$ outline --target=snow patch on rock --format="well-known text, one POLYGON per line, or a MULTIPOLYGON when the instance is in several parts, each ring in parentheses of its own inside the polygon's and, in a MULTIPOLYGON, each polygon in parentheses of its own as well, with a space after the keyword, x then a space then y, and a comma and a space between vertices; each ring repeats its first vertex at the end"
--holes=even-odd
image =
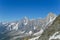
POLYGON ((56 34, 60 33, 58 32, 55 33, 51 36, 50 36, 49 40, 56 39, 60 39, 60 35, 55 36, 57 35, 56 34))

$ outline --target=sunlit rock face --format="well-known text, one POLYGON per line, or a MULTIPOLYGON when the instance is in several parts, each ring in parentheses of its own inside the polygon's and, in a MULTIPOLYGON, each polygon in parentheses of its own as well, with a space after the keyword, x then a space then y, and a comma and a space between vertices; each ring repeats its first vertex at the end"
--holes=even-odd
MULTIPOLYGON (((2 23, 1 21, 0 26, 0 33, 1 37, 0 35, 0 40, 31 40, 29 39, 33 40, 31 39, 38 40, 39 39, 40 40, 40 38, 42 35, 44 33, 44 35, 46 34, 47 35, 47 33, 45 33, 44 32, 46 31, 44 30, 48 31, 48 28, 52 25, 54 24, 54 19, 55 21, 57 16, 55 14, 51 13, 49 13, 47 17, 43 18, 32 19, 34 20, 27 18, 29 17, 25 17, 20 20, 11 22, 9 22, 3 23, 5 22, 2 23)), ((51 39, 50 36, 49 38, 51 39)), ((50 30, 50 29, 49 28, 49 30, 50 30)), ((53 36, 53 35, 52 34, 52 36, 53 36)), ((44 37, 43 36, 43 38, 44 38, 44 37)), ((47 37, 47 38, 48 38, 49 37, 47 37)), ((41 37, 41 39, 42 39, 42 38, 41 37)))
POLYGON ((48 26, 48 28, 46 28, 39 39, 40 40, 60 40, 60 15, 57 17, 56 18, 53 22, 52 25, 48 26))

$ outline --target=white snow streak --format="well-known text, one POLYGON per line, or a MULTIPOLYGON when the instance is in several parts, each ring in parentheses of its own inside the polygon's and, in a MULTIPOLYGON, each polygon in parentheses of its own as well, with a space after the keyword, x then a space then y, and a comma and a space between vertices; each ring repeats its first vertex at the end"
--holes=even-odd
POLYGON ((42 29, 38 32, 33 34, 34 36, 38 36, 42 34, 43 33, 43 29, 42 29))
POLYGON ((54 36, 60 32, 57 32, 55 33, 51 36, 50 36, 49 40, 54 39, 60 39, 60 35, 54 36))

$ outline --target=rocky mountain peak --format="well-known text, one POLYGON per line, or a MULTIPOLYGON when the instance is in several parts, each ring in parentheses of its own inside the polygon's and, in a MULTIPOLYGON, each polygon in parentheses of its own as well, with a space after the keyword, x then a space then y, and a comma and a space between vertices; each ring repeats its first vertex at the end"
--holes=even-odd
POLYGON ((60 40, 60 35, 59 37, 60 33, 60 15, 56 17, 52 24, 53 25, 48 26, 48 28, 44 30, 44 31, 39 39, 40 40, 60 40))

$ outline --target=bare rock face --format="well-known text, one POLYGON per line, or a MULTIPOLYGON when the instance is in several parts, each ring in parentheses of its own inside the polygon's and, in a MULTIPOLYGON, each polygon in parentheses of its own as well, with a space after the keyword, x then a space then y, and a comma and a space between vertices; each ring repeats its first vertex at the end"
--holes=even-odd
POLYGON ((60 40, 60 15, 57 17, 56 18, 53 22, 52 25, 51 25, 47 28, 46 28, 39 39, 40 40, 60 40))

